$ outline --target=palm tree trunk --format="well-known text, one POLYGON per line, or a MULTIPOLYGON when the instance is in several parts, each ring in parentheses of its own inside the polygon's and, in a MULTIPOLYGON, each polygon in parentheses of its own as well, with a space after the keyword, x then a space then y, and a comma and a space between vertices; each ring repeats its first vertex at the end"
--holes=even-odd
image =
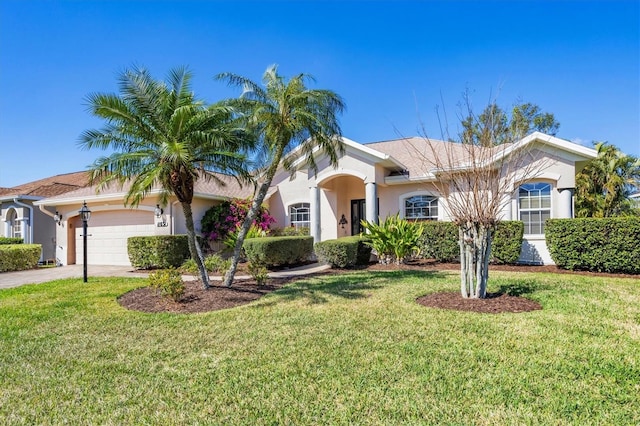
POLYGON ((224 278, 224 285, 230 287, 236 272, 241 253, 242 247, 246 236, 254 220, 265 197, 277 170, 279 164, 284 151, 284 145, 281 144, 274 156, 271 164, 267 170, 265 177, 265 181, 261 184, 258 192, 246 217, 238 234, 232 259, 232 263, 224 278))
POLYGON ((195 261, 199 271, 203 285, 205 290, 210 288, 210 283, 208 273, 204 265, 204 258, 199 244, 196 237, 191 204, 186 202, 181 203, 184 212, 187 230, 188 241, 191 258, 195 261))

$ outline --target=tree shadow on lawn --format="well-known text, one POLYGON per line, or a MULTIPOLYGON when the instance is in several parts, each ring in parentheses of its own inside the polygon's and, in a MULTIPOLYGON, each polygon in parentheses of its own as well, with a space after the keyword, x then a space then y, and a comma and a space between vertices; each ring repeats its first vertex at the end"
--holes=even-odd
POLYGON ((415 278, 430 279, 444 278, 448 274, 435 271, 409 271, 405 270, 368 272, 360 273, 356 270, 332 270, 331 273, 311 278, 298 280, 285 287, 278 290, 273 294, 278 296, 278 301, 272 301, 269 305, 277 303, 282 300, 287 301, 306 299, 309 304, 316 304, 327 303, 330 297, 334 297, 351 300, 365 299, 372 296, 371 291, 387 286, 393 285, 394 281, 402 281, 415 278))
POLYGON ((514 280, 509 280, 508 282, 504 282, 499 285, 496 292, 491 294, 496 296, 501 295, 505 295, 517 297, 534 293, 541 290, 545 290, 551 287, 538 283, 534 281, 514 280))

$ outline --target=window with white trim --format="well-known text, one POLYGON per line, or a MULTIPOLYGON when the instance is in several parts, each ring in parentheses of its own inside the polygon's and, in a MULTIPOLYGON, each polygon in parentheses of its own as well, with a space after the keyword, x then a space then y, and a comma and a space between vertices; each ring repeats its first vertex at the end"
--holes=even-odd
POLYGON ((16 238, 22 238, 22 221, 20 221, 17 217, 15 210, 10 213, 9 220, 8 220, 10 224, 10 233, 9 237, 16 238))
POLYGON ((310 203, 297 203, 289 206, 289 210, 290 222, 291 226, 297 229, 310 227, 310 203))
POLYGON ((438 198, 430 195, 415 195, 404 199, 404 213, 406 219, 413 219, 438 220, 438 198))
POLYGON ((518 198, 519 212, 519 218, 524 224, 524 234, 532 234, 537 235, 544 234, 545 221, 551 217, 551 185, 546 183, 528 183, 520 186, 518 198))

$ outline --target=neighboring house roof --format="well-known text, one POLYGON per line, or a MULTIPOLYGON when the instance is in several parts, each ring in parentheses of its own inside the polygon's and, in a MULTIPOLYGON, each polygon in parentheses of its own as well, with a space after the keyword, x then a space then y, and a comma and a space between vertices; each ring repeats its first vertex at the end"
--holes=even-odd
MULTIPOLYGON (((217 178, 225 184, 223 186, 217 181, 213 179, 207 179, 201 178, 196 181, 194 189, 194 196, 201 198, 212 199, 243 198, 249 197, 253 195, 254 189, 252 185, 246 185, 242 186, 231 176, 218 173, 209 173, 217 178)), ((129 188, 128 184, 121 186, 115 183, 97 192, 97 185, 93 185, 55 196, 49 197, 45 200, 37 202, 34 204, 55 205, 73 204, 80 201, 101 200, 123 200, 129 188)), ((151 191, 150 195, 160 193, 160 187, 151 191)))
POLYGON ((89 179, 88 171, 76 172, 58 175, 19 185, 11 188, 0 188, 0 199, 24 198, 37 199, 56 196, 87 187, 89 179))

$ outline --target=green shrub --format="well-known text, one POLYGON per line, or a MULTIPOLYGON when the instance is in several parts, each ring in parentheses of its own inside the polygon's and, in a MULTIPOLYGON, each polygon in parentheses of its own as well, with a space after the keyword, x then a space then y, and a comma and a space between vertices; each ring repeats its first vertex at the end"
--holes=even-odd
POLYGON ((19 244, 23 244, 23 240, 22 238, 8 237, 0 237, 0 245, 19 244))
MULTIPOLYGON (((262 238, 267 236, 268 232, 257 225, 253 224, 249 229, 244 239, 258 238, 262 238)), ((237 226, 233 231, 229 232, 227 236, 224 240, 224 244, 227 248, 234 249, 237 241, 237 238, 241 228, 237 226)))
POLYGON ((262 265, 255 263, 250 262, 248 265, 248 271, 254 279, 258 285, 263 285, 267 282, 268 278, 268 270, 262 265))
POLYGON ((545 234, 548 249, 554 262, 561 268, 572 270, 585 270, 601 272, 640 274, 640 217, 619 217, 613 218, 550 219, 546 221, 545 234))
POLYGON ((129 237, 127 244, 128 253, 130 261, 133 267, 140 269, 155 269, 176 268, 182 265, 185 259, 189 258, 190 254, 188 246, 188 240, 186 235, 163 235, 161 236, 149 236, 129 237))
POLYGON ((25 270, 36 268, 41 255, 42 248, 40 244, 5 244, 0 246, 0 272, 16 271, 25 270))
POLYGON ((314 249, 319 261, 330 265, 334 268, 343 268, 352 267, 356 265, 364 265, 368 264, 372 250, 368 236, 352 236, 329 240, 316 243, 314 249))
POLYGON ((424 229, 422 223, 414 222, 410 222, 397 214, 388 217, 378 224, 372 222, 362 221, 363 227, 369 232, 368 236, 371 240, 370 244, 375 251, 379 259, 380 263, 389 263, 394 262, 397 264, 404 262, 409 256, 416 255, 420 252, 419 242, 424 229))
POLYGON ((497 224, 493 237, 491 251, 491 263, 498 264, 513 264, 517 263, 520 256, 524 232, 524 223, 521 221, 500 221, 497 224))
POLYGON ((272 236, 306 236, 310 235, 310 229, 307 227, 302 227, 298 228, 294 227, 285 227, 283 228, 271 228, 269 235, 272 236))
POLYGON ((155 271, 149 274, 149 286, 159 292, 163 297, 167 297, 177 302, 184 296, 185 286, 179 271, 175 269, 163 269, 161 270, 155 271))
POLYGON ((311 256, 313 252, 313 237, 309 236, 294 236, 290 237, 277 237, 253 238, 245 240, 243 246, 248 261, 254 263, 266 266, 267 268, 276 266, 297 264, 308 260, 311 256))
MULTIPOLYGON (((459 240, 458 227, 452 222, 424 222, 424 230, 420 243, 422 258, 432 258, 439 262, 459 262, 459 240)), ((491 253, 491 262, 497 264, 508 264, 517 263, 520 255, 524 230, 524 224, 520 221, 501 221, 497 223, 492 242, 491 253)))
MULTIPOLYGON (((231 264, 231 259, 224 259, 216 254, 211 254, 213 255, 206 256, 204 260, 204 265, 207 271, 224 275, 229 268, 231 264)), ((179 269, 183 272, 189 274, 198 274, 199 272, 196 263, 193 259, 189 258, 181 265, 179 269)))
POLYGON ((231 265, 231 259, 224 259, 218 255, 214 254, 206 257, 204 261, 205 266, 208 271, 218 273, 224 275, 231 265))
POLYGON ((458 227, 452 222, 433 221, 423 222, 424 230, 420 240, 421 256, 430 259, 434 259, 438 262, 455 262, 459 260, 460 249, 458 239, 458 227))

